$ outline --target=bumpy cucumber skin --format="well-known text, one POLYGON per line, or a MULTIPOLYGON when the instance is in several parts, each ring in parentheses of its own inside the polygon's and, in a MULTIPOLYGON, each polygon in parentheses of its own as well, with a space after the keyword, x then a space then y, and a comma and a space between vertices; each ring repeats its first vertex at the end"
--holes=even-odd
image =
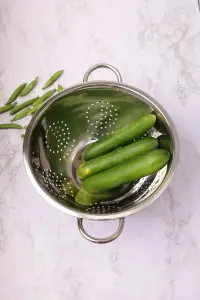
POLYGON ((133 143, 129 145, 113 151, 93 159, 83 163, 78 167, 76 172, 78 177, 82 179, 84 179, 92 175, 108 169, 127 160, 131 159, 135 159, 137 156, 141 156, 147 152, 152 150, 158 147, 158 140, 152 137, 147 137, 133 143))
POLYGON ((157 149, 149 152, 144 155, 139 157, 132 161, 127 161, 114 167, 85 179, 83 182, 83 189, 89 193, 98 193, 117 187, 126 183, 129 183, 133 181, 141 178, 155 173, 159 170, 166 165, 170 158, 169 152, 163 149, 157 149))
POLYGON ((94 143, 89 145, 86 149, 83 156, 84 160, 87 161, 94 158, 111 151, 128 143, 134 139, 140 136, 150 129, 155 125, 156 120, 156 116, 152 114, 149 114, 144 116, 140 119, 135 122, 124 127, 118 130, 112 134, 101 139, 94 143))

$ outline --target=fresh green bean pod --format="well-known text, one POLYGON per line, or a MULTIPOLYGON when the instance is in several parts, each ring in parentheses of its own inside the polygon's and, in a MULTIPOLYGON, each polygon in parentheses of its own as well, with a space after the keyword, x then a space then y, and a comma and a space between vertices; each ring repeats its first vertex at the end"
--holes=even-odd
POLYGON ((33 90, 33 89, 36 85, 38 81, 39 76, 38 78, 38 76, 26 86, 24 87, 20 93, 20 96, 24 96, 28 94, 29 92, 33 90))
POLYGON ((43 103, 44 102, 53 95, 56 91, 56 89, 52 89, 54 90, 51 90, 47 92, 43 95, 32 104, 34 106, 38 106, 38 105, 43 103))
POLYGON ((58 84, 57 91, 59 92, 63 90, 64 89, 63 86, 62 86, 58 84))
POLYGON ((43 103, 39 104, 38 105, 33 107, 29 112, 29 115, 33 115, 41 106, 42 104, 43 103))
POLYGON ((0 129, 22 129, 22 126, 18 124, 10 123, 6 124, 0 124, 0 129))
POLYGON ((9 104, 13 102, 18 96, 22 90, 26 85, 26 83, 24 83, 22 84, 16 88, 8 100, 6 104, 9 104))
POLYGON ((45 89, 52 85, 59 77, 63 74, 64 70, 60 70, 56 72, 46 81, 46 82, 42 89, 45 89))
POLYGON ((31 108, 27 107, 29 108, 26 108, 20 112, 16 115, 15 116, 11 121, 12 122, 16 121, 17 120, 21 119, 28 115, 31 110, 31 108))
POLYGON ((12 109, 16 106, 16 103, 11 103, 13 104, 7 104, 1 107, 0 108, 0 114, 8 111, 12 109))
POLYGON ((16 106, 10 111, 10 115, 16 114, 18 112, 29 106, 35 102, 39 97, 39 96, 36 97, 26 101, 23 103, 16 106))

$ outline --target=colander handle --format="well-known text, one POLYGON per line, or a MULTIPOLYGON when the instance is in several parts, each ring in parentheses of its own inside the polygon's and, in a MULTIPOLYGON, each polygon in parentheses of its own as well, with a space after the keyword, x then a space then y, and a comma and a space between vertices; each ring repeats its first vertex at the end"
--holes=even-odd
POLYGON ((92 236, 86 232, 83 226, 83 219, 81 218, 77 218, 77 222, 78 228, 81 234, 88 240, 92 242, 100 244, 104 244, 112 241, 116 239, 122 232, 124 227, 125 219, 123 218, 119 218, 119 225, 115 233, 105 238, 97 238, 92 236))
POLYGON ((118 82, 122 82, 122 77, 119 71, 113 66, 109 64, 104 63, 101 63, 94 65, 86 71, 85 76, 84 74, 83 82, 88 82, 89 75, 95 70, 101 68, 106 68, 110 70, 115 73, 115 74, 117 78, 118 82))

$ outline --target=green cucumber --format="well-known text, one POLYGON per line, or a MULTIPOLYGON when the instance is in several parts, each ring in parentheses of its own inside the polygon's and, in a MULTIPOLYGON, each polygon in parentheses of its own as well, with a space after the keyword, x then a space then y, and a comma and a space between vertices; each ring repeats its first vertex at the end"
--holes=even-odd
POLYGON ((158 139, 159 147, 163 149, 165 149, 171 153, 172 153, 172 141, 168 135, 161 135, 156 139, 158 139))
POLYGON ((89 194, 83 190, 81 190, 76 194, 75 198, 75 202, 82 205, 87 206, 107 200, 114 198, 117 196, 118 196, 120 189, 118 188, 119 189, 114 189, 97 194, 89 194))
POLYGON ((90 194, 84 191, 83 189, 78 192, 75 197, 75 202, 77 202, 79 204, 86 206, 97 204, 103 202, 101 201, 106 201, 115 199, 120 197, 125 194, 131 189, 131 185, 129 183, 128 185, 124 185, 124 186, 109 190, 101 193, 95 194, 90 194))
POLYGON ((156 120, 156 116, 152 114, 149 114, 144 116, 140 119, 135 122, 130 124, 103 138, 94 143, 90 144, 86 149, 83 156, 84 160, 87 161, 94 158, 111 151, 117 148, 125 145, 136 138, 140 136, 150 129, 155 125, 156 120))
POLYGON ((83 188, 86 192, 91 193, 98 193, 103 192, 109 189, 113 189, 114 188, 141 178, 155 173, 165 166, 169 160, 170 156, 169 152, 163 149, 156 149, 149 152, 144 155, 139 157, 132 161, 127 161, 123 163, 85 179, 83 182, 83 188))
POLYGON ((92 175, 100 172, 110 168, 127 160, 133 159, 146 153, 147 152, 152 150, 158 147, 158 142, 155 138, 151 137, 147 137, 133 143, 129 145, 115 150, 103 155, 83 163, 79 166, 76 172, 78 177, 82 179, 84 179, 92 175))

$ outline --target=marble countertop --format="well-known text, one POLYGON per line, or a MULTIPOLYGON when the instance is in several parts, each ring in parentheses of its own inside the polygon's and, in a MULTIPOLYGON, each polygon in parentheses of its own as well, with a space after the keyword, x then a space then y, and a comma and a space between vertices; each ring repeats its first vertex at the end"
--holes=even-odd
MULTIPOLYGON (((153 205, 137 214, 127 218, 123 234, 114 242, 104 245, 96 245, 85 240, 77 230, 76 219, 57 210, 42 199, 30 182, 23 165, 22 142, 18 131, 0 131, 0 299, 5 300, 65 300, 135 299, 140 300, 200 300, 200 133, 199 128, 200 92, 200 16, 197 0, 51 0, 36 1, 24 0, 0 0, 0 102, 3 104, 17 85, 25 81, 29 81, 38 75, 44 80, 56 70, 64 68, 65 72, 59 82, 65 87, 81 82, 85 72, 91 65, 101 62, 105 62, 115 65, 121 72, 124 82, 142 89, 157 99, 165 108, 171 116, 177 128, 180 141, 180 161, 176 175, 171 185, 153 205)), ((102 236, 115 230, 116 221, 95 223, 87 220, 86 225, 89 231, 102 236)), ((93 78, 109 79, 110 74, 106 72, 97 72, 93 78)), ((9 121, 8 115, 4 114, 0 116, 0 123, 9 121)), ((39 87, 32 92, 32 96, 37 95, 39 87)), ((27 118, 22 124, 28 123, 27 118)))

